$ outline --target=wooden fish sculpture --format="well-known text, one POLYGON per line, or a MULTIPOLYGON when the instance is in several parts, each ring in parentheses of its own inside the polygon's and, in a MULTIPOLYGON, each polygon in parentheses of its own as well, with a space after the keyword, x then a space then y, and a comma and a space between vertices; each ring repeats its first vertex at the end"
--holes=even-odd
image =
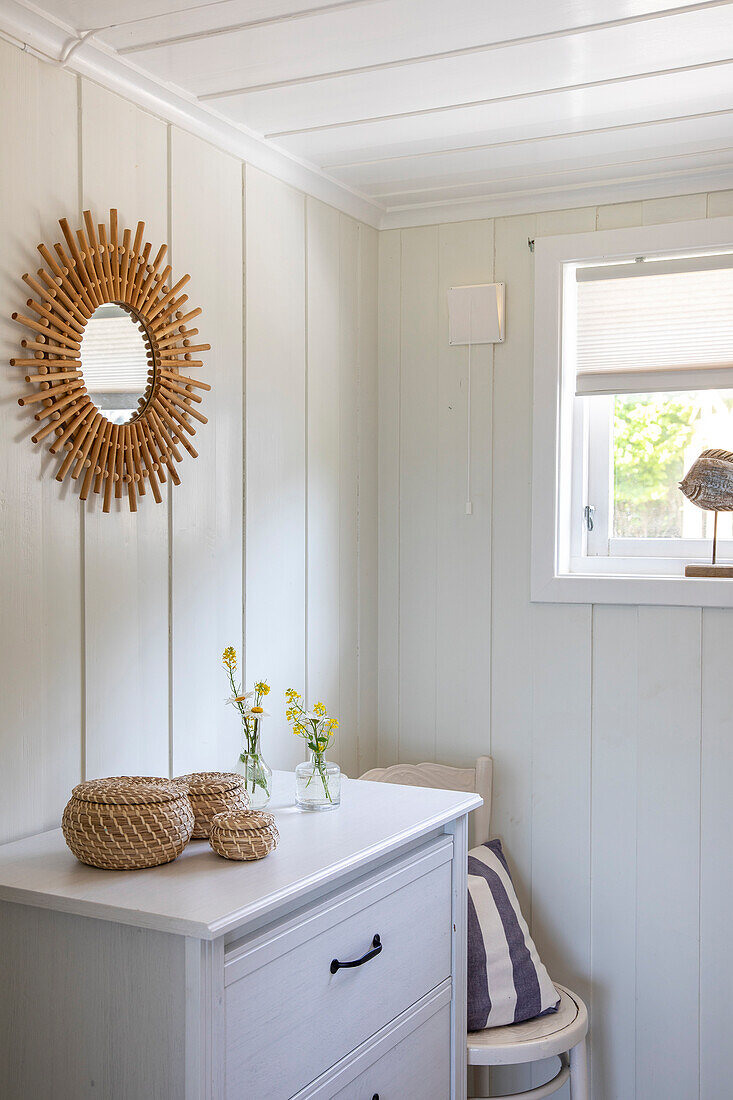
POLYGON ((692 503, 703 510, 714 511, 733 511, 733 453, 722 449, 710 449, 701 453, 692 465, 679 485, 680 490, 692 503))

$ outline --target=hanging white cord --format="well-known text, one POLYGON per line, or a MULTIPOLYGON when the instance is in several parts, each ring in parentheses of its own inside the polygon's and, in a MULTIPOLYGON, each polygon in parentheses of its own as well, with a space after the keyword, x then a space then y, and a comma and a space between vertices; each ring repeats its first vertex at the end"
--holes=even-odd
POLYGON ((469 312, 468 371, 467 400, 467 452, 466 475, 466 492, 465 515, 472 515, 471 482, 472 465, 471 461, 472 451, 471 433, 472 425, 472 398, 471 394, 472 382, 472 322, 473 302, 471 302, 469 312))

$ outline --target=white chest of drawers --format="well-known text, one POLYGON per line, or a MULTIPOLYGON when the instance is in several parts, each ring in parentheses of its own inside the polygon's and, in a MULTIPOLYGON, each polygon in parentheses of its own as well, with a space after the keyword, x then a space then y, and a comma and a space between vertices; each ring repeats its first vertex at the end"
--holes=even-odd
POLYGON ((475 795, 344 780, 342 807, 331 814, 303 814, 292 806, 293 776, 278 772, 272 806, 281 836, 280 847, 262 862, 238 864, 218 859, 205 841, 193 842, 175 863, 139 872, 105 872, 77 864, 57 830, 0 847, 0 1091, 4 1100, 298 1100, 373 1100, 461 1100, 465 1095, 465 992, 466 814, 480 802, 475 795))

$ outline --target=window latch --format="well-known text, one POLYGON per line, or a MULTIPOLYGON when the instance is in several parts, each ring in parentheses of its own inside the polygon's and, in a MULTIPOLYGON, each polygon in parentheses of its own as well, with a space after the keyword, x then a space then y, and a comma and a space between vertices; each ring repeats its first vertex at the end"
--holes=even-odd
POLYGON ((586 505, 584 509, 584 519, 587 531, 592 532, 594 528, 594 519, 595 507, 591 505, 586 505))

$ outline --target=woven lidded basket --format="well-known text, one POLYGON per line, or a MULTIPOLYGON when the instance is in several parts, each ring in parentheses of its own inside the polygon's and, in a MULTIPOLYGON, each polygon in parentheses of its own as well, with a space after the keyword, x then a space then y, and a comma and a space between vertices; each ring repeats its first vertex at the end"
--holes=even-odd
POLYGON ((272 814, 262 811, 247 811, 218 813, 212 820, 209 840, 212 848, 218 855, 231 860, 254 860, 262 858, 275 849, 279 840, 279 834, 272 814))
POLYGON ((234 773, 210 772, 201 772, 177 777, 174 782, 181 784, 187 789, 195 817, 195 823, 192 838, 209 838, 211 821, 216 814, 228 811, 246 810, 249 806, 249 797, 245 790, 243 777, 234 773))
POLYGON ((96 867, 120 870, 145 868, 172 861, 182 852, 191 837, 194 824, 194 814, 185 788, 164 778, 119 776, 95 780, 77 784, 63 813, 62 828, 66 843, 79 861, 96 867))

